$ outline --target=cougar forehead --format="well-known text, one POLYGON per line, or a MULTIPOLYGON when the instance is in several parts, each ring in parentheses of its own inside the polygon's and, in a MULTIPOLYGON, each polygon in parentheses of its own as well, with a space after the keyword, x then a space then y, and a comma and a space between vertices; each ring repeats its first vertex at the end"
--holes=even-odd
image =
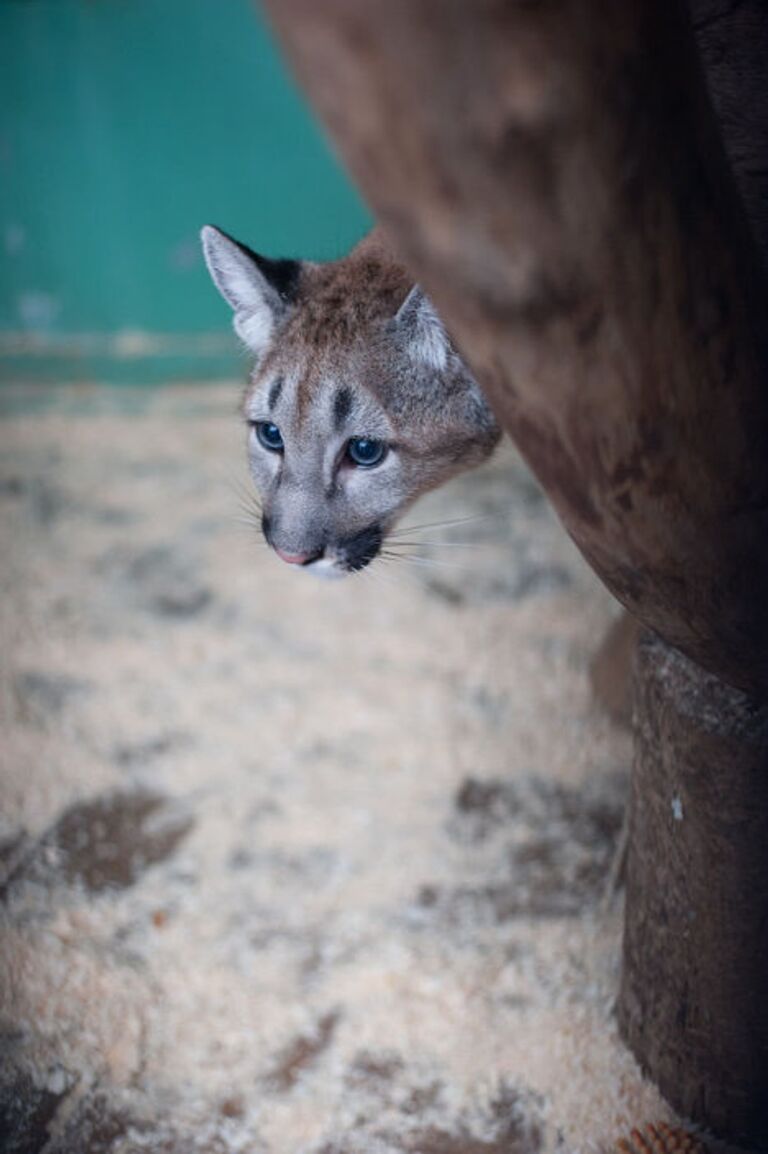
POLYGON ((363 384, 365 374, 356 367, 353 359, 334 358, 320 362, 315 358, 295 356, 282 364, 276 358, 268 372, 262 372, 251 382, 244 404, 245 417, 251 421, 270 421, 278 425, 283 435, 306 447, 313 438, 349 435, 376 437, 390 436, 394 430, 393 423, 373 392, 363 384))
POLYGON ((296 309, 286 324, 286 335, 289 340, 297 338, 314 348, 337 348, 359 339, 365 329, 375 322, 392 318, 407 295, 412 283, 402 268, 383 258, 383 251, 376 237, 372 236, 363 241, 349 256, 341 260, 321 265, 304 262, 295 297, 296 309))
POLYGON ((409 280, 400 267, 383 260, 376 239, 366 238, 350 257, 324 265, 302 264, 293 307, 276 333, 273 344, 255 370, 247 400, 262 389, 275 390, 271 397, 274 405, 291 397, 291 410, 300 425, 310 413, 334 415, 338 425, 358 407, 361 416, 372 415, 372 392, 382 383, 382 372, 391 374, 394 349, 386 337, 386 328, 409 292, 409 280), (383 353, 390 364, 379 364, 383 353))

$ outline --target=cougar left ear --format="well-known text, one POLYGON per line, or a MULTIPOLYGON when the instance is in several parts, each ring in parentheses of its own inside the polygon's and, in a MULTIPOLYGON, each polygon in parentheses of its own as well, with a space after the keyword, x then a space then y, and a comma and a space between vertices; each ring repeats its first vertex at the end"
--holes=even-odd
POLYGON ((300 262, 291 260, 274 260, 261 256, 213 226, 205 226, 201 232, 203 251, 209 272, 218 290, 234 311, 234 328, 250 351, 259 356, 264 352, 282 315, 289 309, 295 298, 301 266, 300 262))
POLYGON ((417 284, 410 291, 395 317, 395 328, 401 335, 411 356, 418 362, 438 372, 446 367, 450 347, 450 343, 442 322, 430 300, 417 284))

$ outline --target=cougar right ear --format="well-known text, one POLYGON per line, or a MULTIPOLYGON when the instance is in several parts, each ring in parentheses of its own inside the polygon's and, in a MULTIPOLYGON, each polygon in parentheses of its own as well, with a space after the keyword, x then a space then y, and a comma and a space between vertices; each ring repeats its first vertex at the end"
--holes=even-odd
POLYGON ((216 227, 208 225, 201 230, 202 247, 207 266, 214 283, 223 297, 234 311, 234 328, 248 349, 258 357, 263 353, 270 340, 278 320, 289 309, 295 298, 302 262, 291 260, 275 260, 260 256, 216 227))
POLYGON ((434 307, 419 285, 414 285, 395 316, 395 328, 402 334, 408 351, 414 360, 438 372, 442 371, 446 366, 450 349, 450 343, 443 325, 434 307))

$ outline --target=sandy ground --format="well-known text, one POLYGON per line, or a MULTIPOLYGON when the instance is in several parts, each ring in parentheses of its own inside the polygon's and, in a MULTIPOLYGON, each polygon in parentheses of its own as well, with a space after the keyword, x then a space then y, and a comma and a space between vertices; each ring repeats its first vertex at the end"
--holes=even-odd
POLYGON ((671 1116, 618 1040, 613 1018, 620 942, 620 895, 607 910, 600 902, 623 814, 629 741, 592 703, 585 668, 616 609, 588 571, 512 450, 422 502, 408 520, 413 525, 470 518, 457 525, 416 531, 413 562, 382 563, 343 583, 323 583, 281 565, 243 520, 237 486, 246 484, 235 385, 151 391, 6 389, 0 394, 1 642, 3 937, 2 941, 3 1149, 24 1154, 114 1154, 136 1151, 277 1154, 521 1154, 598 1149, 638 1122, 671 1116))

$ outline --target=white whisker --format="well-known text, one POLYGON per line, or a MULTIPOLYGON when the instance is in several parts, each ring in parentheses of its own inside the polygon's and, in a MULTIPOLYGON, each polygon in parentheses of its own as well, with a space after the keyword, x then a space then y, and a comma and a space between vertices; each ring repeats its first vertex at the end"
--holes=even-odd
POLYGON ((462 542, 458 541, 428 540, 424 541, 412 540, 400 540, 387 537, 386 542, 397 548, 426 548, 426 549, 447 547, 473 549, 495 547, 496 541, 488 541, 476 542, 466 541, 462 542))
POLYGON ((387 535, 389 539, 410 535, 421 530, 433 530, 482 521, 504 519, 508 514, 504 512, 481 514, 460 518, 408 526, 395 530, 387 535))
POLYGON ((261 516, 262 510, 262 505, 257 493, 238 477, 225 475, 224 478, 226 484, 236 497, 241 508, 257 511, 261 516))
POLYGON ((261 545, 266 545, 266 543, 261 537, 261 531, 259 525, 248 519, 233 516, 228 519, 229 524, 237 528, 246 529, 253 534, 257 539, 257 543, 261 545))
POLYGON ((389 585, 412 589, 415 583, 419 588, 423 588, 423 584, 416 575, 405 570, 395 574, 391 572, 392 560, 385 554, 379 553, 376 559, 372 564, 376 565, 376 577, 389 585), (384 568, 388 569, 386 573, 381 573, 384 568), (405 580, 400 580, 401 576, 405 580))
POLYGON ((406 564, 425 567, 457 570, 466 572, 469 568, 469 564, 463 564, 459 562, 451 562, 441 559, 436 558, 418 557, 408 554, 400 554, 386 551, 379 555, 393 561, 397 561, 406 564))

